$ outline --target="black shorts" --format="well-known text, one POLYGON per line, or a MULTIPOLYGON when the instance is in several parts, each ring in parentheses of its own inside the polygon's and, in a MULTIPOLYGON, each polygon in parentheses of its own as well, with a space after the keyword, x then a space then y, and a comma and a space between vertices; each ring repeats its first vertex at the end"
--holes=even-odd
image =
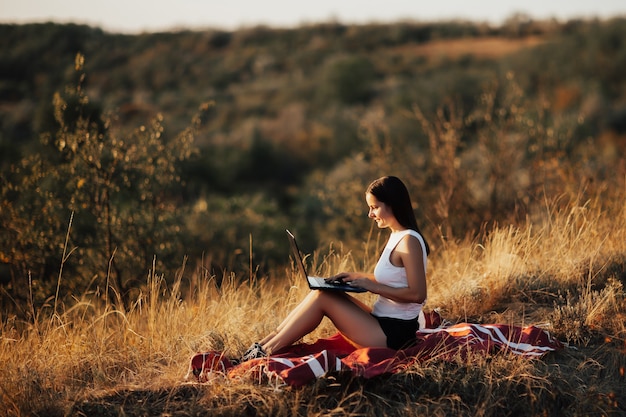
POLYGON ((378 317, 373 315, 377 320, 381 328, 387 337, 387 347, 398 350, 409 347, 416 342, 416 333, 419 328, 418 318, 407 320, 385 317, 378 317))

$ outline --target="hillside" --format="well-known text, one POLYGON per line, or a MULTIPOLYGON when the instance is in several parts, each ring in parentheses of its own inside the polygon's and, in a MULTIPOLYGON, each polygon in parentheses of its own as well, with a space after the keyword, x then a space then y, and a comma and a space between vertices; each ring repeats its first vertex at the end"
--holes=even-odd
MULTIPOLYGON (((623 189, 612 201, 602 198, 553 207, 541 218, 521 226, 493 229, 480 244, 470 239, 441 246, 429 258, 427 310, 438 308, 450 322, 540 327, 565 344, 562 348, 537 357, 523 357, 513 352, 526 347, 512 339, 511 349, 494 349, 486 354, 463 343, 456 355, 416 355, 416 362, 397 372, 366 378, 346 370, 330 372, 299 387, 284 385, 279 377, 253 373, 227 377, 220 372, 209 373, 207 383, 185 378, 191 357, 197 352, 215 351, 237 358, 250 343, 273 329, 309 290, 292 268, 275 280, 230 275, 221 282, 204 269, 191 267, 177 274, 171 286, 166 283, 168 276, 154 270, 148 274, 143 292, 125 309, 91 293, 80 294, 75 300, 29 307, 34 314, 25 321, 9 315, 0 324, 0 415, 144 416, 149 415, 193 416, 200 415, 231 416, 418 416, 422 415, 489 416, 571 416, 594 415, 619 416, 626 412, 625 355, 626 340, 625 253, 626 235, 623 189)), ((312 260, 312 270, 323 275, 364 261, 368 269, 376 262, 376 256, 355 260, 348 249, 335 248, 312 260)), ((303 341, 309 343, 337 332, 327 320, 303 341)), ((362 301, 372 302, 372 294, 363 294, 362 301)))
POLYGON ((619 188, 624 174, 626 33, 622 19, 603 21, 535 22, 518 18, 500 27, 454 22, 350 26, 333 23, 289 29, 258 27, 234 32, 214 31, 120 35, 85 26, 48 24, 0 26, 0 137, 3 207, 0 224, 6 232, 0 244, 2 282, 12 288, 28 272, 41 287, 42 300, 53 287, 69 222, 75 231, 69 237, 81 260, 68 266, 83 278, 63 291, 85 288, 94 275, 103 280, 113 256, 120 287, 128 292, 156 258, 172 271, 186 256, 219 274, 224 268, 266 274, 284 262, 287 251, 283 231, 287 226, 298 231, 307 252, 334 241, 356 248, 369 227, 360 193, 371 179, 391 172, 405 179, 418 201, 417 214, 435 245, 534 216, 548 198, 584 190, 589 196, 606 187, 619 188))
MULTIPOLYGON (((336 416, 503 415, 540 416, 623 415, 626 411, 626 204, 626 26, 623 18, 604 21, 535 22, 519 17, 499 27, 453 22, 350 26, 332 23, 289 29, 258 27, 235 32, 213 31, 121 35, 79 25, 0 25, 0 415, 181 416, 199 415, 336 416), (312 271, 324 275, 343 270, 373 270, 384 237, 368 218, 363 192, 372 179, 389 174, 400 176, 408 185, 419 223, 432 249, 428 262, 428 310, 437 308, 450 323, 537 325, 565 344, 563 349, 532 360, 503 351, 416 362, 399 373, 369 380, 337 371, 297 389, 273 381, 216 377, 204 384, 184 380, 192 353, 214 349, 238 358, 251 342, 272 331, 306 292, 289 262, 285 227, 295 232, 312 271)), ((303 341, 307 343, 336 331, 326 321, 303 341)))

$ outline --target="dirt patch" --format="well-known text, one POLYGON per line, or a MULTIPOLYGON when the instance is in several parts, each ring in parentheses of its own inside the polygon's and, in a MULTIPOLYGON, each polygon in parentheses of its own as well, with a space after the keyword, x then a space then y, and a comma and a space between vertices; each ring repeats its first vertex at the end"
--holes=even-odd
POLYGON ((186 416, 199 415, 208 411, 206 405, 200 404, 208 388, 198 385, 182 385, 164 389, 155 390, 143 389, 118 389, 110 393, 96 396, 84 401, 76 403, 72 410, 71 414, 81 416, 97 416, 101 417, 118 416, 133 416, 156 415, 186 416))
POLYGON ((545 38, 535 36, 518 39, 511 39, 496 37, 472 38, 468 38, 445 40, 437 40, 422 44, 410 46, 404 46, 399 48, 401 52, 434 58, 439 57, 443 57, 456 58, 468 55, 485 58, 496 58, 513 53, 525 48, 530 48, 546 42, 545 38))

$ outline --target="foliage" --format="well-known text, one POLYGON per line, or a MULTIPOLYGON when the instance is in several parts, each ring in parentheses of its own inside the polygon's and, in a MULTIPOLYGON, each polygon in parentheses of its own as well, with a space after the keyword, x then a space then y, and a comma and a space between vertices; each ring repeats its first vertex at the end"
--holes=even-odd
MULTIPOLYGON (((31 306, 34 313, 27 321, 5 313, 0 322, 0 414, 9 416, 24 415, 202 415, 235 416, 382 415, 537 416, 621 415, 625 411, 626 388, 624 384, 626 327, 625 258, 626 237, 624 188, 600 193, 586 203, 578 200, 554 201, 536 220, 487 232, 480 243, 472 239, 449 243, 430 255, 428 309, 439 308, 445 319, 455 322, 482 322, 542 326, 569 346, 537 359, 521 358, 507 351, 461 356, 457 359, 420 361, 400 373, 369 378, 333 372, 296 390, 262 378, 225 378, 216 373, 206 384, 185 380, 189 358, 198 351, 219 350, 229 357, 238 357, 251 342, 273 330, 309 290, 292 267, 281 271, 279 280, 226 271, 216 275, 200 265, 195 268, 184 264, 172 278, 159 274, 154 264, 140 291, 125 310, 87 293, 56 308, 31 306)), ((330 271, 357 266, 350 252, 334 244, 324 255, 309 258, 312 271, 330 271)), ((308 343, 337 331, 326 321, 302 341, 308 343)), ((376 262, 379 251, 372 251, 365 261, 370 266, 376 262)), ((373 295, 362 294, 364 303, 373 301, 373 295)))
POLYGON ((89 109, 89 99, 84 90, 83 55, 76 55, 77 84, 54 96, 55 119, 59 130, 54 134, 41 137, 48 149, 48 153, 24 159, 3 184, 2 192, 3 208, 0 218, 3 231, 1 247, 11 251, 3 254, 13 268, 8 289, 13 298, 26 299, 27 277, 37 291, 35 296, 38 301, 51 292, 50 271, 56 269, 67 260, 58 258, 65 243, 78 260, 72 263, 74 279, 64 284, 63 293, 82 292, 93 286, 108 288, 109 282, 120 299, 125 300, 134 280, 144 272, 155 255, 168 266, 180 261, 182 255, 178 237, 187 211, 181 204, 179 188, 184 185, 179 174, 179 163, 191 155, 194 132, 200 127, 201 113, 194 118, 190 127, 170 141, 163 141, 162 117, 155 118, 149 126, 142 126, 131 134, 122 136, 117 133, 110 119, 101 119, 89 109), (65 229, 71 238, 64 243, 65 229))
POLYGON ((175 266, 186 256, 217 271, 226 268, 247 274, 268 273, 273 265, 286 263, 283 229, 294 228, 308 252, 330 242, 346 243, 358 257, 372 248, 359 242, 375 236, 365 215, 362 191, 373 178, 391 173, 402 177, 409 187, 420 225, 436 249, 503 224, 517 224, 541 211, 544 201, 562 194, 587 196, 605 188, 620 188, 624 175, 624 26, 622 17, 604 21, 538 22, 516 15, 500 28, 466 22, 412 23, 353 26, 330 23, 287 29, 259 27, 230 32, 216 30, 120 35, 78 25, 0 25, 0 138, 3 203, 0 281, 21 306, 27 295, 29 270, 35 297, 40 300, 52 294, 61 263, 77 276, 61 282, 62 295, 86 288, 101 292, 105 278, 118 282, 121 294, 134 285, 153 259, 175 266), (194 131, 194 144, 186 140, 197 124, 188 120, 206 101, 214 103, 201 131, 194 131), (88 58, 79 74, 69 65, 78 51, 88 58), (69 259, 62 256, 71 217, 69 259), (73 88, 55 94, 64 83, 73 88))
POLYGON ((350 57, 340 58, 328 64, 328 68, 326 69, 325 82, 321 87, 322 94, 327 94, 331 99, 338 99, 342 104, 351 105, 366 102, 373 96, 373 89, 372 85, 375 79, 375 69, 372 63, 365 57, 354 56, 350 57))
MULTIPOLYGON (((0 409, 8 415, 126 414, 303 415, 319 414, 378 415, 582 415, 624 413, 625 267, 624 142, 626 29, 623 17, 603 21, 535 22, 519 14, 498 28, 464 22, 417 23, 353 26, 331 23, 287 29, 260 27, 231 32, 210 30, 118 35, 80 25, 0 25, 0 286, 3 309, 0 314, 0 409), (314 271, 372 270, 385 237, 368 221, 362 192, 372 179, 389 174, 399 175, 409 186, 419 223, 431 243, 428 308, 439 307, 448 320, 545 325, 562 340, 579 346, 543 361, 523 362, 507 357, 419 365, 399 375, 370 381, 335 374, 299 390, 282 391, 242 381, 216 381, 204 387, 181 383, 189 354, 215 348, 237 356, 252 340, 271 331, 306 291, 287 264, 285 227, 295 231, 314 271), (503 49, 485 48, 483 41, 498 41, 503 49)), ((335 331, 326 323, 309 337, 313 339, 335 331)))

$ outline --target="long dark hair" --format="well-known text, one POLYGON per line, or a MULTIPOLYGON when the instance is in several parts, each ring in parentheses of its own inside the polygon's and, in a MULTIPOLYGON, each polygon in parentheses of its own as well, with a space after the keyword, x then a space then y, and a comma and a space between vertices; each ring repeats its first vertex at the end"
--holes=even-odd
POLYGON ((420 234, 424 240, 427 256, 430 252, 430 248, 424 236, 421 232, 417 224, 416 218, 412 206, 410 196, 406 187, 400 179, 394 176, 385 176, 373 181, 367 189, 367 193, 372 194, 377 200, 390 206, 394 216, 403 227, 414 230, 420 234))

